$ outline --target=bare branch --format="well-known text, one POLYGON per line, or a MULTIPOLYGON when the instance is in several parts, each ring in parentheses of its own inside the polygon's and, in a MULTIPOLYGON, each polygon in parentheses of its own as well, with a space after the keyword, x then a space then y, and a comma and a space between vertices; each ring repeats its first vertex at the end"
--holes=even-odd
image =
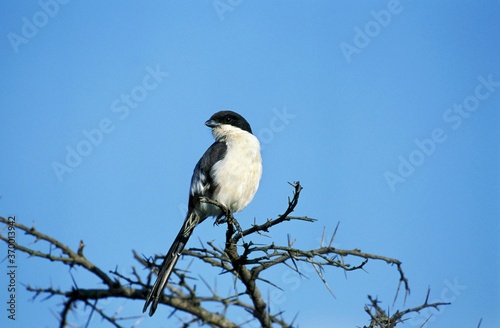
MULTIPOLYGON (((411 308, 406 309, 402 311, 396 311, 392 316, 386 311, 379 306, 380 302, 376 299, 369 295, 368 297, 370 304, 365 306, 365 312, 369 314, 371 321, 369 326, 364 326, 364 328, 394 328, 397 324, 402 323, 407 319, 403 318, 413 313, 418 313, 422 310, 428 308, 433 308, 439 310, 439 307, 451 304, 451 303, 440 302, 432 303, 428 303, 430 293, 430 289, 428 289, 425 301, 422 305, 411 308)), ((428 319, 423 323, 421 327, 423 327, 430 318, 426 318, 428 319)))
POLYGON ((271 227, 286 221, 294 220, 298 220, 312 222, 317 221, 313 218, 303 217, 289 216, 294 210, 298 203, 299 198, 301 190, 303 189, 299 182, 289 183, 289 184, 294 187, 294 191, 292 199, 288 198, 288 206, 283 214, 279 215, 277 219, 267 221, 263 224, 259 225, 255 225, 239 234, 234 237, 233 242, 236 243, 243 237, 257 232, 268 232, 271 227))
MULTIPOLYGON (((329 283, 329 270, 339 268, 345 273, 362 269, 372 261, 380 261, 397 267, 399 278, 395 301, 402 287, 405 291, 405 301, 410 291, 409 284, 399 260, 354 249, 350 250, 336 248, 332 246, 338 230, 338 223, 330 239, 323 232, 320 247, 307 250, 294 247, 295 239, 288 235, 286 245, 268 244, 254 244, 251 240, 252 236, 268 233, 273 226, 291 221, 312 222, 316 220, 305 216, 290 216, 297 206, 302 187, 298 181, 290 184, 293 188, 293 193, 282 215, 259 224, 255 222, 244 231, 232 214, 221 204, 209 199, 202 200, 220 207, 225 215, 225 219, 218 218, 217 223, 227 223, 227 228, 223 248, 212 242, 200 242, 200 246, 184 249, 182 255, 189 260, 187 266, 175 269, 160 303, 172 307, 172 314, 181 311, 191 316, 181 319, 185 328, 196 324, 214 327, 239 327, 248 323, 257 323, 262 327, 294 327, 297 315, 290 321, 283 319, 283 310, 274 314, 262 294, 261 283, 281 290, 275 282, 265 279, 260 275, 267 269, 283 265, 304 277, 297 263, 302 262, 312 266, 329 292, 335 297, 329 283), (232 287, 226 295, 220 295, 216 285, 211 286, 202 275, 192 275, 189 271, 189 264, 195 260, 217 269, 232 281, 232 287), (235 310, 239 312, 246 322, 233 322, 228 316, 234 316, 235 310), (196 287, 199 280, 207 288, 202 292, 196 287), (214 311, 214 304, 218 310, 214 311)), ((150 283, 164 256, 145 257, 133 250, 133 257, 140 267, 148 268, 145 278, 134 266, 128 274, 112 270, 105 270, 94 265, 84 254, 85 243, 81 240, 76 251, 56 239, 37 230, 0 217, 0 223, 13 226, 34 238, 34 242, 28 245, 12 244, 16 249, 31 256, 72 267, 79 266, 92 275, 97 276, 104 285, 99 288, 79 286, 73 279, 73 286, 68 290, 52 287, 47 288, 27 286, 27 290, 33 294, 33 299, 43 294, 45 298, 58 297, 63 298, 62 307, 58 315, 60 327, 68 327, 68 315, 80 304, 84 304, 89 314, 87 320, 87 327, 95 314, 113 327, 122 327, 122 321, 143 317, 118 317, 116 313, 109 314, 99 306, 101 300, 113 298, 144 301, 150 283), (40 251, 40 244, 49 246, 49 251, 40 251)), ((409 316, 426 308, 438 308, 450 303, 429 303, 429 289, 423 305, 396 311, 392 316, 381 307, 378 300, 368 296, 370 303, 364 307, 371 320, 369 328, 391 328, 404 321, 409 316)), ((0 239, 9 244, 13 242, 0 233, 0 239)))
MULTIPOLYGON (((83 242, 80 243, 78 253, 71 250, 72 249, 54 238, 37 231, 34 227, 30 228, 16 222, 8 222, 8 220, 0 216, 0 222, 6 224, 12 225, 35 238, 35 243, 40 240, 45 241, 51 245, 62 251, 63 255, 61 256, 57 256, 39 251, 17 244, 15 244, 15 248, 31 256, 49 259, 50 261, 59 262, 66 264, 81 266, 101 279, 104 284, 113 289, 115 282, 101 270, 83 256, 83 242)), ((8 243, 8 239, 3 235, 0 234, 0 239, 8 243)))

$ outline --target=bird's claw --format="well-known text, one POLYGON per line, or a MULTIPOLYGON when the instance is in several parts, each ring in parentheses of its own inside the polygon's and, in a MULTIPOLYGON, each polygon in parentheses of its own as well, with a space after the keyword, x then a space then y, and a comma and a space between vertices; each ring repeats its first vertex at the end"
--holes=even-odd
POLYGON ((227 216, 225 216, 225 215, 221 213, 216 219, 215 218, 214 225, 216 225, 223 224, 227 222, 227 216))
POLYGON ((221 211, 222 212, 217 218, 214 223, 214 225, 216 224, 220 224, 228 222, 228 219, 232 218, 231 217, 231 213, 228 207, 221 203, 204 196, 203 196, 199 198, 200 202, 211 204, 218 207, 221 211))

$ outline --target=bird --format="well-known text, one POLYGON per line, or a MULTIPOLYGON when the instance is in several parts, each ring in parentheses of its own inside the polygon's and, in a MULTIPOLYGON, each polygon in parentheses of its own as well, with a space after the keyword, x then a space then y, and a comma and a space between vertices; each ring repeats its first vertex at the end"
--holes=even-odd
POLYGON ((206 126, 210 127, 215 141, 205 152, 195 166, 191 180, 188 203, 188 210, 182 226, 164 259, 161 266, 155 283, 146 298, 143 314, 151 304, 149 316, 153 315, 161 298, 164 289, 175 266, 195 227, 210 216, 219 218, 228 213, 235 213, 244 209, 252 200, 259 186, 262 173, 262 161, 259 142, 246 119, 236 112, 228 110, 224 110, 215 113, 205 122, 206 126), (210 203, 207 199, 214 201, 210 203))

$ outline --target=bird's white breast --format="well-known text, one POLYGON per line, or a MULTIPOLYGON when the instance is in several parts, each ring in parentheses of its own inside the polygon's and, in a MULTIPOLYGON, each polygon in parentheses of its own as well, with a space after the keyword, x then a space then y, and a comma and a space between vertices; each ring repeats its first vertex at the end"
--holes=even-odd
POLYGON ((229 126, 222 127, 225 138, 227 149, 225 157, 214 165, 212 169, 212 173, 218 184, 215 190, 213 198, 227 206, 232 212, 236 212, 240 211, 248 205, 253 198, 258 188, 262 172, 262 167, 260 151, 260 145, 258 139, 252 134, 237 128, 229 126))

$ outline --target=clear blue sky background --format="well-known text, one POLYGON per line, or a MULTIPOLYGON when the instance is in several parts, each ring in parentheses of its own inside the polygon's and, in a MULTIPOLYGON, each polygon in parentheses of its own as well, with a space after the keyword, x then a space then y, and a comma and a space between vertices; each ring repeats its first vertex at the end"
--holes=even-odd
MULTIPOLYGON (((263 144, 264 175, 253 203, 237 217, 247 227, 255 218, 261 222, 282 212, 292 191, 286 182, 300 180, 305 189, 295 214, 318 218, 317 224, 293 222, 271 230, 269 240, 286 245, 288 233, 300 248, 318 248, 323 228, 330 235, 340 220, 340 227, 334 246, 393 257, 401 260, 412 290, 406 306, 421 305, 428 287, 432 288, 430 300, 454 302, 435 314, 426 327, 476 327, 482 317, 482 328, 500 327, 499 176, 500 32, 499 1, 233 1, 229 7, 215 7, 230 1, 69 2, 65 4, 53 5, 17 1, 5 3, 0 25, 0 131, 0 214, 17 216, 19 223, 32 225, 76 249, 82 238, 87 258, 104 269, 130 273, 133 249, 148 255, 165 252, 183 220, 192 168, 213 139, 203 122, 219 109, 233 109, 246 117, 263 144), (91 146, 84 134, 100 127, 107 132, 91 146), (68 149, 85 153, 81 160, 67 163, 68 149), (57 176, 53 163, 76 166, 57 176)), ((270 295, 272 310, 285 310, 285 317, 304 327, 356 327, 369 322, 363 310, 367 293, 379 297, 387 308, 402 308, 402 297, 391 307, 398 277, 395 267, 369 262, 365 272, 350 272, 346 279, 340 270, 326 270, 325 275, 337 298, 333 299, 314 272, 304 267, 309 279, 299 280, 284 268, 269 274, 284 292, 270 295)), ((7 320, 4 309, 0 317, 1 327, 57 326, 54 314, 61 311, 61 299, 31 301, 32 296, 21 284, 70 288, 72 282, 67 267, 28 257, 18 252, 18 302, 16 323, 7 320)), ((122 324, 133 327, 178 327, 177 317, 167 318, 170 309, 162 306, 153 318, 141 316, 142 301, 109 300, 100 304, 110 313, 137 317, 122 324)), ((198 246, 198 238, 223 243, 224 227, 214 227, 207 221, 196 230, 190 246, 198 246)), ((97 280, 80 269, 71 270, 80 287, 99 288, 97 280)), ((88 314, 81 305, 69 321, 83 327, 88 314)), ((1 274, 0 291, 2 310, 6 305, 7 275, 1 274)), ((192 266, 194 277, 202 274, 213 282, 218 272, 202 272, 206 266, 192 266)), ((423 322, 423 315, 406 322, 406 327, 417 327, 423 322)), ((18 232, 18 242, 27 244, 33 241, 18 232)), ((102 325, 96 314, 90 326, 102 325)), ((229 290, 218 282, 221 292, 229 290)), ((4 260, 1 272, 8 271, 4 260)))

